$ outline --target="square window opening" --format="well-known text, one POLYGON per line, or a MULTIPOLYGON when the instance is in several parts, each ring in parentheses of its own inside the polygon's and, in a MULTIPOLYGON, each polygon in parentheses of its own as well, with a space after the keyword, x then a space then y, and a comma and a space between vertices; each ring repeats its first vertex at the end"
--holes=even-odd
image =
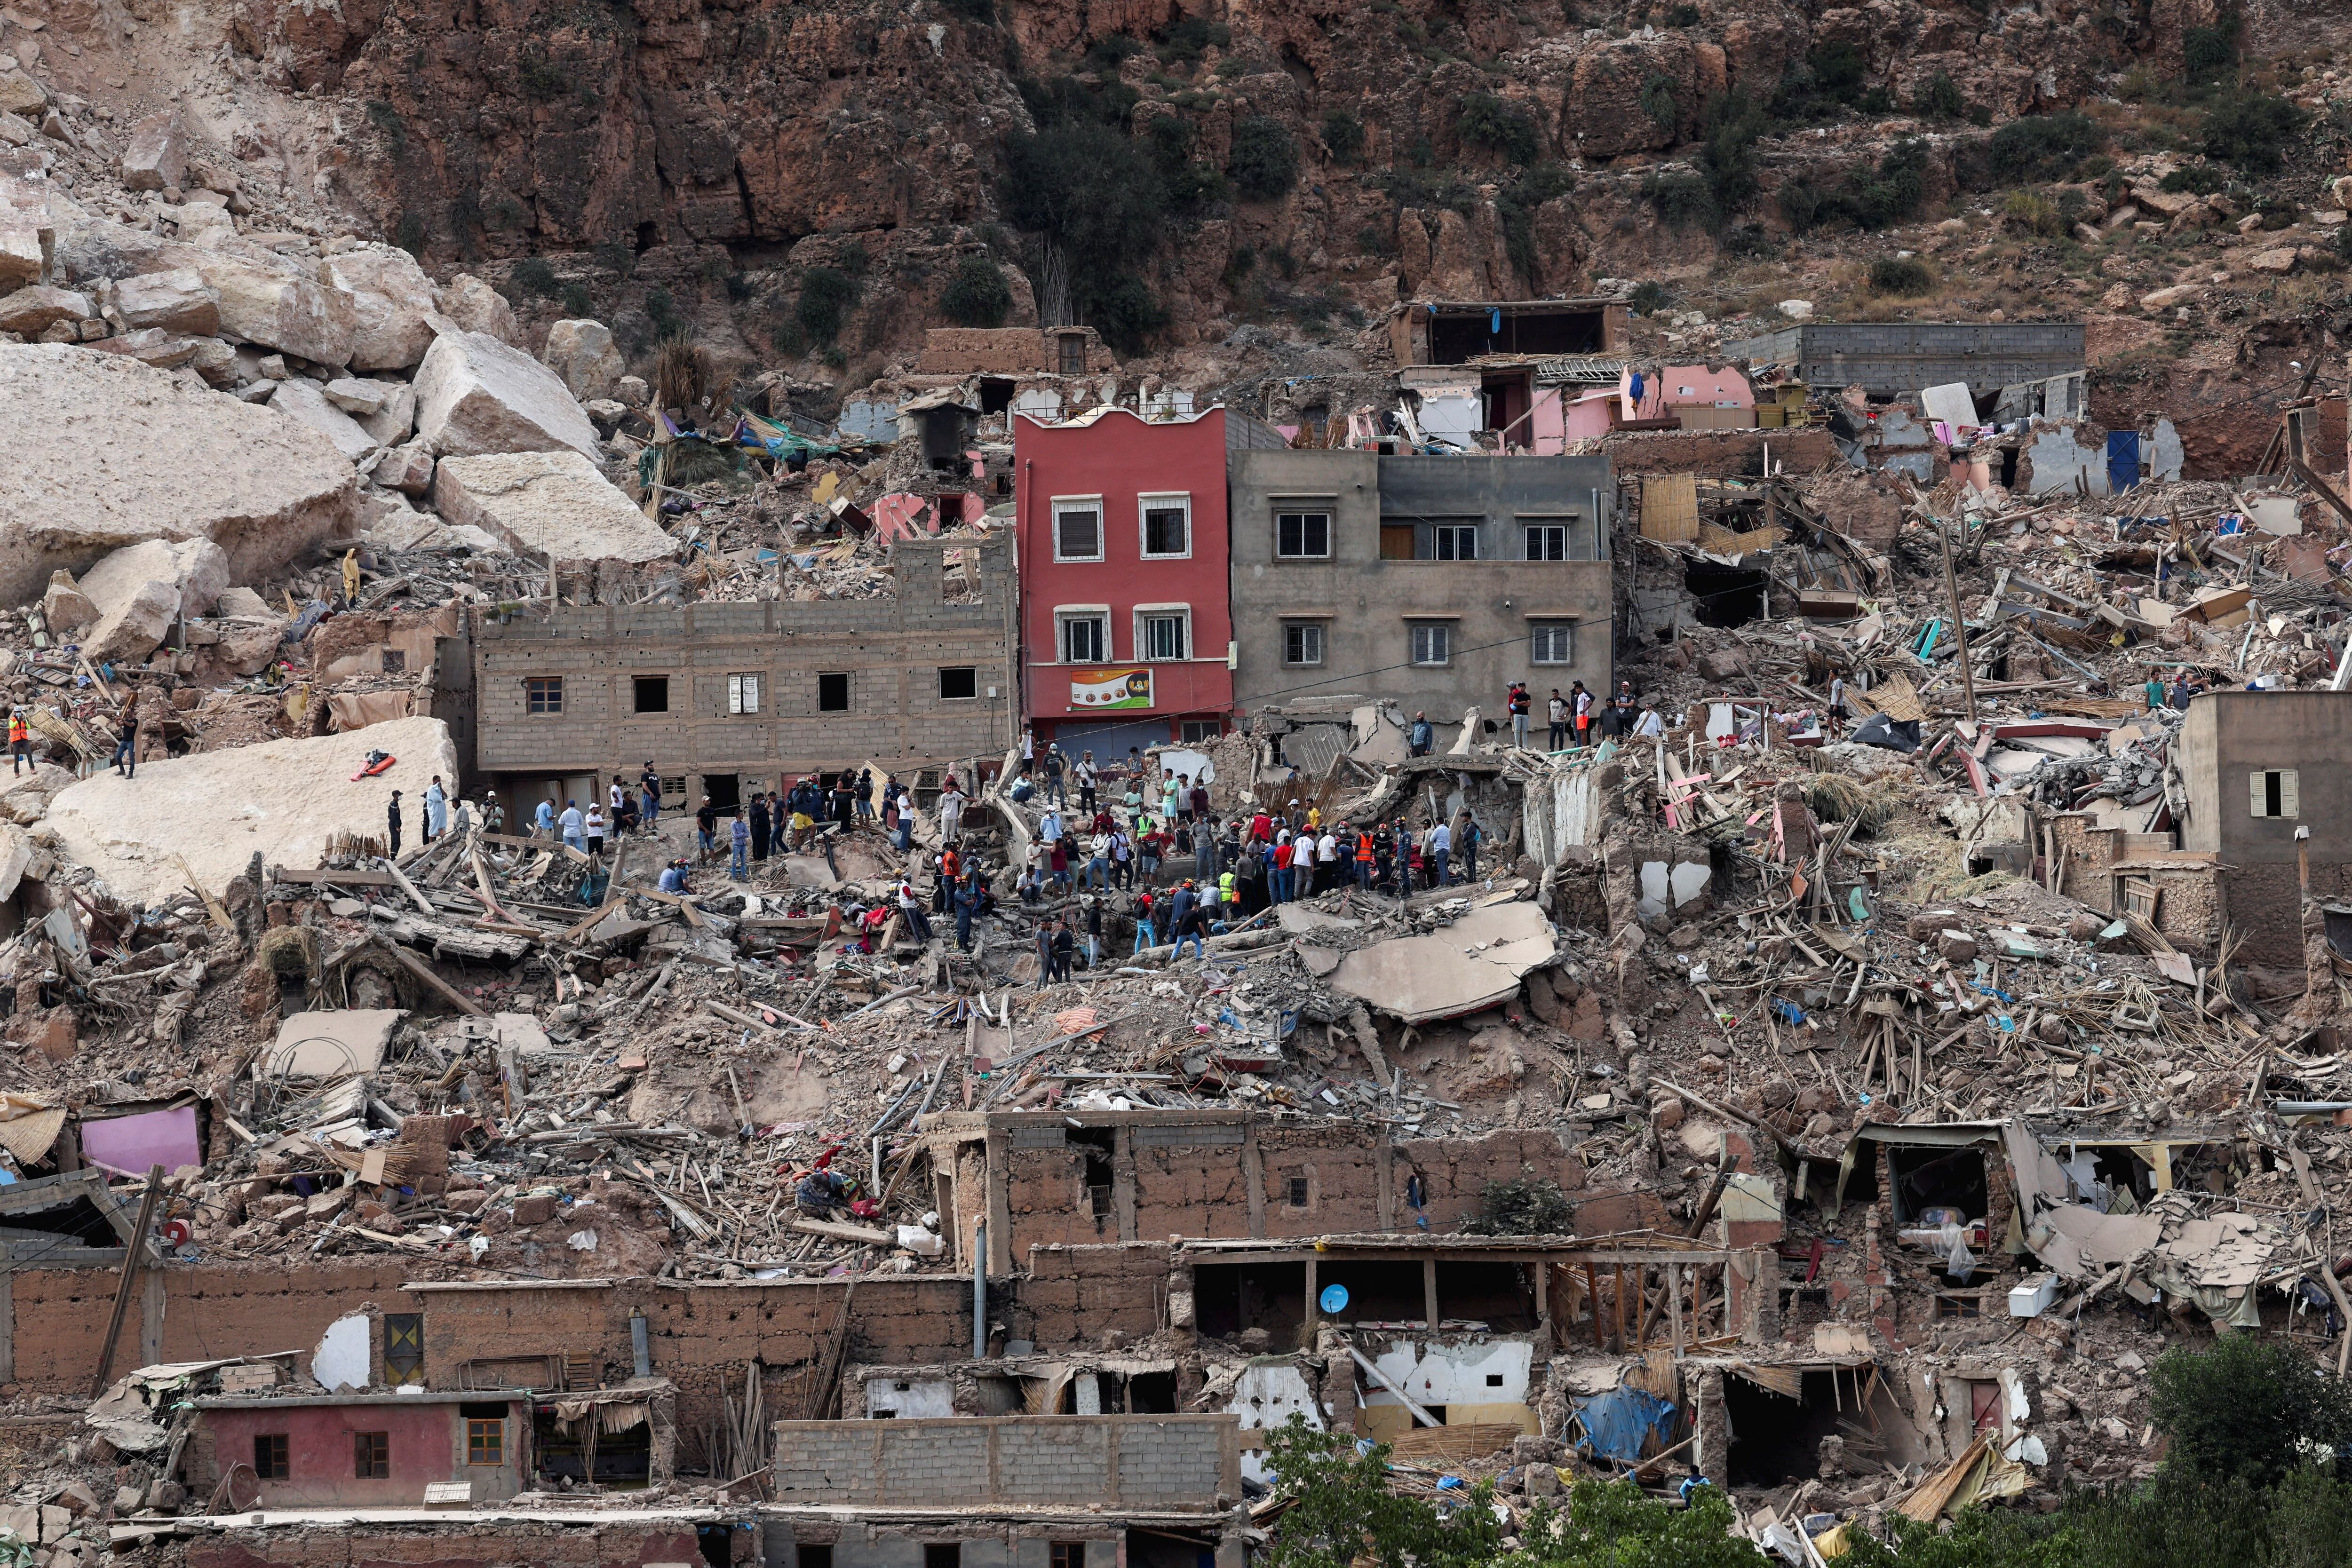
POLYGON ((387 648, 382 651, 382 672, 385 674, 403 674, 406 672, 406 659, 405 651, 387 648))
POLYGON ((1328 559, 1331 554, 1331 515, 1327 511, 1280 511, 1276 516, 1276 552, 1277 559, 1328 559))
POLYGON ((504 1419, 467 1419, 467 1462, 469 1466, 493 1467, 502 1465, 505 1425, 504 1419))
POLYGON ((1325 654, 1325 629, 1320 623, 1290 623, 1284 627, 1284 661, 1286 664, 1312 666, 1323 664, 1325 654))
POLYGON ((1452 627, 1444 624, 1412 626, 1411 640, 1411 662, 1416 666, 1442 666, 1450 663, 1451 653, 1452 627))
POLYGON ((353 1434, 354 1479, 389 1479, 391 1475, 388 1432, 357 1432, 353 1434))
POLYGON ((1055 512, 1055 558, 1062 561, 1097 561, 1103 559, 1102 515, 1098 506, 1058 506, 1055 512))
POLYGON ((563 711, 563 677, 531 677, 525 680, 525 692, 527 714, 534 716, 561 715, 563 711))
POLYGON ((927 1542, 924 1546, 924 1568, 961 1568, 961 1542, 927 1542))
POLYGON ((1144 503, 1142 513, 1142 554, 1147 558, 1182 558, 1190 553, 1189 501, 1144 503))
POLYGON ((818 676, 818 708, 824 712, 847 712, 851 706, 851 677, 848 672, 820 673, 818 676))
POLYGON ((2252 770, 2249 775, 2252 815, 2256 818, 2292 819, 2299 815, 2299 781, 2297 769, 2252 770))
POLYGON ((289 1477, 289 1437, 287 1434, 257 1434, 254 1438, 254 1468, 260 1479, 284 1479, 289 1477))
POLYGON ((669 679, 667 675, 639 676, 633 677, 634 712, 640 715, 667 713, 669 709, 669 679))
POLYGON ((1181 662, 1189 657, 1188 616, 1179 613, 1147 615, 1142 620, 1142 656, 1147 660, 1157 662, 1181 662))
POLYGON ((1063 617, 1061 622, 1063 663, 1076 664, 1101 664, 1109 658, 1109 632, 1108 617, 1087 614, 1063 617))
POLYGON ((1526 526, 1526 559, 1532 561, 1559 561, 1568 559, 1568 527, 1562 523, 1526 526))
MULTIPOLYGON (((728 711, 731 716, 756 715, 761 711, 761 675, 755 673, 738 673, 728 675, 728 711)), ((841 677, 845 694, 842 706, 846 706, 845 686, 846 675, 841 677)), ((824 690, 823 684, 827 677, 820 674, 820 692, 824 690)))
POLYGON ((943 700, 975 700, 978 695, 977 670, 972 666, 939 667, 939 695, 943 700))
POLYGON ((1531 630, 1531 663, 1539 665, 1566 665, 1572 662, 1572 632, 1569 623, 1537 623, 1531 630))
POLYGON ((1087 1544, 1082 1542, 1051 1543, 1051 1568, 1087 1568, 1087 1544))
POLYGON ((1215 740, 1224 733, 1222 724, 1215 719, 1195 719, 1180 721, 1180 742, 1188 745, 1215 740))

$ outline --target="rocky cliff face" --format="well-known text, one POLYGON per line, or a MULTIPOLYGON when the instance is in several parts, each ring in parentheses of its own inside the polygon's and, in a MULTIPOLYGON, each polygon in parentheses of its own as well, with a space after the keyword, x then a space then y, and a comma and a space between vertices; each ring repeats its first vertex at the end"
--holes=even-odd
MULTIPOLYGON (((962 257, 985 252, 1006 267, 1012 320, 1034 319, 1034 249, 1001 222, 1007 140, 1034 130, 1042 104, 1074 91, 1213 181, 1271 123, 1293 150, 1296 180, 1269 196, 1213 189, 1170 222, 1141 279, 1167 313, 1162 343, 1211 342, 1272 309, 1335 331, 1415 294, 1498 297, 1552 294, 1713 258, 1727 234, 1749 247, 1788 232, 1778 192, 1791 182, 1829 189, 1916 134, 1928 203, 1950 196, 2000 123, 2089 103, 2137 68, 2158 80, 2179 74, 2190 30, 2215 25, 2217 0, 2054 0, 2007 8, 1985 0, 1887 0, 1824 8, 1782 0, 1616 5, 1488 0, 332 0, 300 5, 247 0, 230 26, 233 53, 276 88, 327 97, 338 107, 315 183, 437 267, 548 257, 517 297, 583 294, 639 345, 678 319, 760 356, 875 366, 944 319, 940 298, 962 257), (1836 110, 1756 142, 1733 203, 1678 226, 1660 221, 1658 180, 1703 176, 1706 140, 1729 104, 1786 102, 1791 90, 1832 96, 1836 110), (841 332, 803 300, 811 268, 836 274, 841 332)), ((2345 4, 2263 0, 2245 10, 2250 49, 2323 48, 2341 36, 2345 4)))

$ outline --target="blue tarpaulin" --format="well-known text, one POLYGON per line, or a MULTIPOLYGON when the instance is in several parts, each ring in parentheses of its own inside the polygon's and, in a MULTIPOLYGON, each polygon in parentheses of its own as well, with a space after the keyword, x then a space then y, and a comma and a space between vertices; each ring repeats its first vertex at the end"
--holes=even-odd
POLYGON ((2106 451, 2109 483, 2111 493, 2120 494, 2136 487, 2139 482, 2139 435, 2137 430, 2126 431, 2113 431, 2108 434, 2106 451))
POLYGON ((1622 1386, 1605 1394, 1576 1402, 1577 1415, 1586 1435, 1579 1448, 1628 1463, 1638 1461, 1647 1440, 1654 1433, 1662 1443, 1667 1439, 1675 1420, 1677 1406, 1666 1400, 1636 1387, 1622 1386))

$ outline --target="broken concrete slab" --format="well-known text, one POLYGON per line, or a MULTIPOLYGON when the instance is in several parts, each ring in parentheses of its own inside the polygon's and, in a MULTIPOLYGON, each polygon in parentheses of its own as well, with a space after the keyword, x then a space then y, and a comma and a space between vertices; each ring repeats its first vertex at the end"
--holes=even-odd
POLYGON ((282 1019, 273 1044, 256 1057, 253 1074, 259 1079, 296 1078, 331 1079, 373 1073, 381 1062, 397 1026, 408 1016, 404 1009, 341 1009, 295 1013, 282 1019))
POLYGON ((0 344, 0 405, 42 410, 42 418, 24 423, 0 453, 0 600, 20 603, 40 593, 56 570, 83 570, 109 551, 145 539, 211 538, 228 553, 232 578, 262 579, 301 549, 352 523, 357 485, 349 462, 323 437, 270 408, 184 389, 168 374, 83 347, 0 344))
POLYGON ((1341 956, 1328 976, 1333 988, 1407 1022, 1465 1016, 1499 1004, 1517 995, 1525 975, 1557 954, 1557 940, 1550 922, 1534 903, 1512 902, 1474 911, 1434 933, 1381 941, 1341 956))
POLYGON ((19 289, 0 299, 0 331, 14 331, 32 338, 59 321, 77 321, 95 315, 95 308, 88 296, 77 291, 43 285, 35 285, 19 289))
POLYGON ((435 473, 435 462, 429 448, 421 443, 410 443, 389 447, 376 459, 369 476, 376 485, 394 489, 412 497, 423 496, 430 489, 435 473))
POLYGON ((324 263, 327 274, 353 298, 354 318, 350 366, 359 371, 406 371, 420 363, 436 336, 427 319, 437 309, 437 290, 412 256, 393 246, 368 245, 333 255, 324 263))
POLYGON ((292 738, 146 763, 131 781, 103 771, 60 792, 50 804, 46 821, 66 857, 93 869, 117 896, 146 904, 185 885, 182 857, 207 889, 218 894, 257 852, 270 863, 305 867, 317 865, 337 833, 380 839, 384 831, 386 801, 393 788, 403 788, 413 800, 432 775, 457 778, 459 759, 445 722, 413 716, 326 737, 292 738), (381 749, 399 759, 389 774, 354 780, 369 752, 381 749))
POLYGON ((436 466, 433 492, 437 508, 450 524, 479 527, 511 549, 534 560, 555 559, 560 565, 606 560, 636 563, 664 559, 675 552, 675 541, 649 520, 580 453, 562 451, 443 458, 436 466))
POLYGON ((562 378, 574 397, 583 402, 609 398, 626 368, 608 326, 592 319, 565 319, 552 324, 541 359, 562 378))
POLYGON ((444 333, 426 353, 415 377, 418 434, 440 457, 538 452, 568 448, 593 461, 599 448, 593 424, 555 373, 520 350, 482 332, 444 333))
POLYGON ((296 377, 281 384, 271 401, 270 408, 327 437, 348 462, 356 462, 374 452, 381 444, 356 420, 329 399, 320 384, 296 377))

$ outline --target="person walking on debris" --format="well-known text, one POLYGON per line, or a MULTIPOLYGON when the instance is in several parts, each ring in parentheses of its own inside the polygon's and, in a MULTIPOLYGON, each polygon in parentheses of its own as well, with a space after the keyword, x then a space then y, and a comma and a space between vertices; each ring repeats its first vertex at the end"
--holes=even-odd
POLYGON ((897 850, 902 854, 910 852, 915 812, 910 794, 903 786, 897 790, 896 802, 898 816, 898 835, 896 844, 897 850))
POLYGON ((640 776, 641 804, 640 818, 643 830, 649 833, 654 831, 657 823, 661 791, 661 781, 652 760, 648 758, 640 776))
POLYGON ((1199 904, 1199 894, 1192 879, 1187 879, 1181 883, 1170 903, 1170 931, 1175 948, 1171 963, 1181 960, 1185 941, 1192 940, 1197 952, 1205 956, 1192 922, 1199 904))
POLYGON ((551 800, 542 799, 537 803, 533 824, 533 835, 555 838, 555 816, 551 800))
POLYGON ((117 714, 118 743, 111 763, 120 776, 129 779, 135 777, 137 731, 139 717, 140 688, 134 685, 129 687, 117 714))
POLYGON ((1664 734, 1664 724, 1661 716, 1651 703, 1644 701, 1634 732, 1640 737, 1658 737, 1664 734))
POLYGON ((1417 711, 1409 732, 1410 756, 1416 758, 1429 755, 1433 740, 1433 729, 1423 712, 1417 711))
POLYGON ((1095 811, 1097 804, 1097 771, 1091 750, 1084 751, 1075 769, 1075 779, 1079 791, 1081 811, 1088 813, 1095 811))
POLYGON ((1154 921, 1155 898, 1147 887, 1139 895, 1135 904, 1134 914, 1136 926, 1133 954, 1140 954, 1158 944, 1154 921))
POLYGON ((1443 886, 1451 885, 1451 855, 1452 836, 1450 825, 1441 819, 1432 826, 1429 835, 1429 856, 1433 874, 1433 885, 1443 886))
POLYGON ((1185 822, 1193 821, 1194 815, 1190 807, 1185 791, 1186 780, 1180 776, 1171 775, 1163 779, 1161 789, 1163 819, 1185 822))
POLYGON ((1290 896, 1294 902, 1312 895, 1317 890, 1314 884, 1317 864, 1318 839, 1311 830, 1301 828, 1291 847, 1291 866, 1290 896))
POLYGON ((424 794, 425 841, 433 841, 446 832, 446 793, 438 774, 433 775, 424 794))
POLYGON ((29 731, 24 706, 13 706, 9 721, 8 737, 12 764, 12 777, 16 775, 22 768, 28 765, 37 767, 30 755, 29 731))
POLYGON ((402 833, 401 791, 395 789, 391 793, 387 810, 390 848, 388 858, 396 860, 400 852, 402 833))
POLYGON ((984 886, 975 871, 968 879, 958 886, 953 896, 957 946, 959 951, 969 954, 972 949, 972 932, 974 916, 980 912, 985 896, 984 886))
POLYGON ((875 813, 872 801, 873 781, 870 768, 860 768, 856 778, 854 794, 855 819, 862 825, 875 821, 875 813))
POLYGON ((1066 804, 1064 782, 1065 761, 1057 743, 1049 743, 1042 765, 1044 776, 1044 794, 1047 802, 1057 806, 1066 804))
POLYGON ((740 882, 747 880, 749 870, 750 826, 744 810, 740 806, 732 815, 730 826, 730 880, 740 882))
POLYGON ((1073 965, 1076 944, 1076 935, 1071 929, 1066 916, 1058 915, 1054 919, 1051 948, 1052 968, 1056 982, 1068 982, 1074 978, 1073 965))
POLYGON ((1102 955, 1103 916, 1103 899, 1099 894, 1084 899, 1087 917, 1087 963, 1090 971, 1099 966, 1102 955))
POLYGON ((1827 716, 1830 733, 1833 738, 1843 736, 1850 715, 1845 695, 1846 687, 1843 674, 1833 674, 1830 685, 1830 699, 1827 710, 1827 716))
POLYGON ((1034 943, 1037 964, 1034 988, 1042 990, 1054 982, 1053 938, 1053 919, 1049 917, 1039 924, 1034 937, 1034 943))
POLYGON ((486 791, 483 813, 485 832, 494 834, 502 834, 505 827, 505 817, 504 809, 495 790, 486 791))
POLYGON ((1510 717, 1514 747, 1522 749, 1528 748, 1531 697, 1525 682, 1513 682, 1508 689, 1506 706, 1510 717))

